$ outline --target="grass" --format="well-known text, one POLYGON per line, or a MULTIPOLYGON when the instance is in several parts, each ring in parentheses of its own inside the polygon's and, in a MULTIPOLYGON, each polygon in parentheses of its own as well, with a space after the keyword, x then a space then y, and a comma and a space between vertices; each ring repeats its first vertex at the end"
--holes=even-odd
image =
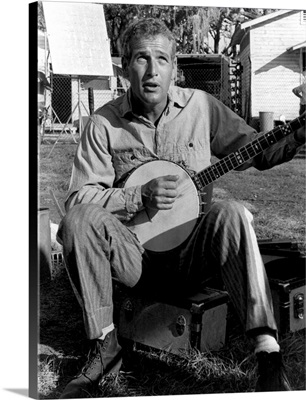
MULTIPOLYGON (((256 365, 251 343, 247 341, 240 327, 233 316, 232 323, 228 320, 227 341, 224 347, 217 352, 200 352, 194 350, 179 357, 166 353, 144 348, 125 346, 123 369, 119 375, 104 378, 99 389, 95 395, 99 397, 119 397, 190 394, 250 392, 254 389, 256 378, 256 365)), ((232 199, 242 202, 254 215, 255 230, 258 238, 289 238, 298 243, 301 250, 305 250, 305 160, 295 159, 290 162, 268 171, 259 172, 253 169, 238 173, 232 171, 214 184, 214 199, 232 199)), ((85 336, 80 308, 70 286, 67 275, 62 264, 58 264, 52 280, 43 282, 40 286, 40 307, 39 312, 40 330, 38 352, 38 389, 41 399, 58 398, 66 383, 82 366, 89 344, 85 336)), ((62 208, 69 182, 76 145, 72 143, 66 144, 59 142, 48 157, 53 144, 42 144, 40 152, 40 190, 39 194, 40 206, 49 208, 51 221, 58 224, 61 218, 48 190, 52 189, 62 208)), ((305 390, 305 330, 281 335, 280 340, 291 383, 294 390, 305 390)))

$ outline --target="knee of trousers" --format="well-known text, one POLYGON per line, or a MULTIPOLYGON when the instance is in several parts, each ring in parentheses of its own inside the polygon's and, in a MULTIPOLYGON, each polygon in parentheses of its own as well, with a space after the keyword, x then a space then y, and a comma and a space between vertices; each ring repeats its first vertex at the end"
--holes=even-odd
POLYGON ((223 200, 225 201, 220 201, 213 203, 210 209, 210 213, 216 217, 214 218, 221 218, 228 222, 230 221, 234 222, 245 221, 252 223, 253 217, 250 211, 244 206, 240 203, 235 201, 229 201, 223 200))
POLYGON ((101 206, 97 204, 77 204, 70 209, 62 221, 62 231, 64 236, 68 236, 73 235, 87 231, 94 226, 98 220, 100 226, 107 225, 112 218, 115 218, 101 206))

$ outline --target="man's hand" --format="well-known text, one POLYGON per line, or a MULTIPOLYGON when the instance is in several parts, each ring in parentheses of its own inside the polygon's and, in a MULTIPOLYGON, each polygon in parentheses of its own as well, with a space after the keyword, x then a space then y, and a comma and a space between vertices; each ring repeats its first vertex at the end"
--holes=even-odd
POLYGON ((303 127, 299 129, 294 133, 295 140, 300 143, 302 144, 306 142, 306 134, 305 127, 303 127))
POLYGON ((153 179, 144 185, 142 185, 141 190, 143 205, 148 208, 158 210, 167 210, 172 208, 174 202, 177 195, 177 188, 179 176, 175 175, 168 175, 153 179))
POLYGON ((300 90, 298 88, 294 88, 293 90, 292 88, 292 91, 297 97, 302 98, 302 96, 300 90))

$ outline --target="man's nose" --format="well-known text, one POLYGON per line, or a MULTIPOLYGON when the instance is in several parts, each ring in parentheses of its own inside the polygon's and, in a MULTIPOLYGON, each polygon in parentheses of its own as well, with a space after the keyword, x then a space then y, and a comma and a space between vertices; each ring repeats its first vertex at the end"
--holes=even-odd
POLYGON ((150 60, 148 64, 147 73, 147 75, 151 76, 155 76, 158 75, 158 68, 157 64, 155 60, 150 60))

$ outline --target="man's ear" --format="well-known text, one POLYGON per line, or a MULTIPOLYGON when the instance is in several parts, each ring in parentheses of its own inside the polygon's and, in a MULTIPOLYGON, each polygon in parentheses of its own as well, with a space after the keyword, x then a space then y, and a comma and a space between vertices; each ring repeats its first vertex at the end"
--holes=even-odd
POLYGON ((122 63, 123 77, 125 78, 129 78, 128 65, 128 61, 124 55, 122 58, 122 63))
POLYGON ((175 57, 173 61, 173 66, 171 80, 173 83, 176 80, 177 76, 177 57, 175 57))

